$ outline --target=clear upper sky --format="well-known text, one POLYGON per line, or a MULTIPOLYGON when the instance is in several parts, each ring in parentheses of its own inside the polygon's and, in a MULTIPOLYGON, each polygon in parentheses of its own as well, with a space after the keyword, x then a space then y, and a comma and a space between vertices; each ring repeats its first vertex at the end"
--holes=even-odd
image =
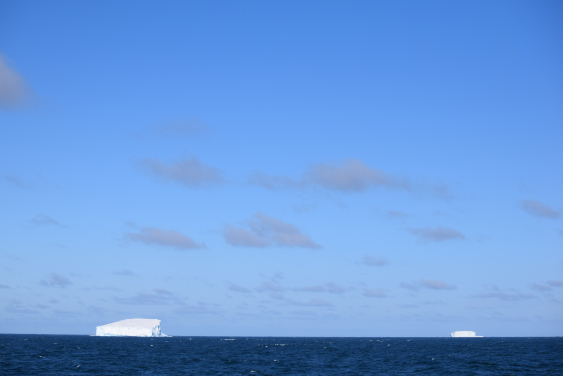
POLYGON ((161 318, 163 332, 174 335, 393 336, 444 336, 455 330, 473 330, 483 336, 563 336, 563 4, 558 1, 93 1, 0 1, 0 333, 95 333, 95 326, 130 318, 161 318))

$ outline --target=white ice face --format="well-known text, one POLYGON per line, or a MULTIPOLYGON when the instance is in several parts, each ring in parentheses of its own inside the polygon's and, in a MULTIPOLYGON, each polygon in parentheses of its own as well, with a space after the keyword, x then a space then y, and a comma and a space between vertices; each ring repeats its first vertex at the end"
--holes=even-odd
POLYGON ((148 337, 155 337, 166 336, 161 333, 160 322, 162 321, 155 319, 128 319, 97 327, 96 330, 96 336, 125 336, 148 337))
POLYGON ((475 332, 473 331, 456 331, 451 333, 451 337, 482 337, 480 336, 476 336, 475 332))

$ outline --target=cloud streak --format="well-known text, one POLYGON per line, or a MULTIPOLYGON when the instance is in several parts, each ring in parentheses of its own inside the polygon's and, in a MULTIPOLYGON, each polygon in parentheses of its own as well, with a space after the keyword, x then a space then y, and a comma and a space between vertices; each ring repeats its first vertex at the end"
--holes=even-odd
POLYGON ((515 293, 491 292, 489 293, 482 293, 475 296, 482 299, 499 299, 505 301, 518 301, 528 299, 532 299, 536 297, 534 294, 515 293))
POLYGON ((124 235, 126 239, 143 243, 147 245, 158 245, 173 248, 179 250, 189 250, 206 248, 205 243, 196 243, 192 238, 174 230, 166 230, 154 227, 144 227, 137 233, 126 232, 124 235))
POLYGON ((155 128, 155 132, 159 135, 165 137, 178 137, 191 138, 210 131, 210 127, 199 119, 195 118, 182 121, 170 122, 165 123, 155 128))
POLYGON ((153 293, 139 293, 134 296, 129 298, 125 298, 113 297, 113 299, 116 303, 126 305, 167 305, 174 304, 179 305, 183 305, 186 303, 181 299, 177 298, 172 292, 162 289, 153 289, 153 293))
POLYGON ((389 265, 390 263, 388 259, 380 256, 372 256, 366 255, 362 258, 361 263, 368 266, 377 266, 379 267, 389 265))
POLYGON ((408 231, 423 241, 432 242, 440 242, 450 240, 464 240, 465 236, 457 230, 451 228, 445 227, 425 227, 423 228, 416 228, 406 229, 408 231))
POLYGON ((520 205, 521 209, 527 213, 533 216, 541 218, 554 219, 558 219, 561 215, 560 211, 558 211, 548 206, 541 202, 536 200, 529 199, 527 200, 523 200, 520 205))
POLYGON ((407 179, 392 175, 379 169, 373 168, 354 158, 349 158, 340 161, 310 165, 304 174, 297 179, 282 175, 271 175, 260 172, 251 175, 248 179, 249 185, 259 186, 270 190, 289 189, 303 189, 311 187, 316 187, 343 193, 357 193, 377 188, 385 188, 393 190, 402 190, 417 194, 429 195, 446 200, 452 197, 448 187, 444 184, 430 184, 425 182, 414 184, 407 179))
POLYGON ((259 186, 273 190, 287 188, 301 188, 309 186, 319 186, 331 190, 343 192, 361 192, 376 187, 384 187, 388 188, 410 190, 411 188, 409 181, 391 176, 378 169, 372 169, 357 159, 349 158, 342 161, 334 163, 321 163, 310 166, 308 170, 301 178, 296 180, 285 176, 274 176, 261 173, 256 173, 249 178, 249 184, 259 186))
POLYGON ((140 161, 140 166, 145 170, 158 179, 164 181, 177 183, 189 188, 202 187, 223 183, 224 180, 217 169, 203 164, 196 157, 190 159, 186 158, 168 163, 163 162, 158 159, 154 159, 146 158, 140 161))
POLYGON ((47 226, 52 225, 57 226, 61 226, 61 225, 58 221, 51 217, 44 214, 39 214, 33 217, 30 221, 33 225, 38 226, 47 226))
POLYGON ((122 269, 124 270, 114 272, 113 274, 117 275, 126 276, 135 276, 137 275, 133 272, 127 269, 122 269))
POLYGON ((343 287, 331 282, 327 282, 322 285, 317 285, 302 287, 293 288, 290 290, 297 292, 326 292, 334 294, 341 294, 346 292, 351 289, 343 287))
POLYGON ((419 282, 423 287, 436 290, 453 290, 458 288, 454 285, 448 284, 443 281, 437 280, 422 280, 419 282))
POLYGON ((374 298, 384 298, 388 296, 382 291, 378 289, 371 289, 366 288, 364 291, 363 295, 367 297, 374 298))
POLYGON ((296 226, 275 218, 269 216, 258 211, 247 223, 249 229, 240 228, 229 225, 225 226, 223 234, 225 241, 230 244, 237 247, 253 247, 262 248, 270 246, 298 247, 314 249, 321 249, 322 247, 300 231, 296 226))
POLYGON ((416 282, 407 283, 403 282, 400 283, 400 287, 409 290, 417 292, 423 288, 435 290, 452 290, 457 289, 457 286, 450 284, 440 280, 432 280, 424 279, 416 282))
POLYGON ((0 55, 0 108, 6 110, 13 110, 25 104, 28 100, 30 96, 30 90, 24 78, 15 70, 8 66, 4 58, 0 55))
POLYGON ((52 273, 49 277, 44 279, 40 281, 40 284, 44 286, 50 287, 65 288, 74 284, 67 278, 58 274, 54 273, 52 273))

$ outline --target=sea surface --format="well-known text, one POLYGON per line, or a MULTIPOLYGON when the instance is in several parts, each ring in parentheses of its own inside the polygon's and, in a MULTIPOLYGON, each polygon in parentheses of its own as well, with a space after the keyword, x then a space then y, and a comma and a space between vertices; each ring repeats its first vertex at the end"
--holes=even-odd
POLYGON ((0 334, 0 375, 415 375, 563 375, 563 337, 545 338, 340 338, 280 337, 173 337, 157 338, 80 336, 74 335, 16 335, 0 334))

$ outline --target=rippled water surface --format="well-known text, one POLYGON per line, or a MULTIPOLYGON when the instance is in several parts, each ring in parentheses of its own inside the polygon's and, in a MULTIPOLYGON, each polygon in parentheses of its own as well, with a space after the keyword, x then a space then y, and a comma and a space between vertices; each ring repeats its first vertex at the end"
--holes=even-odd
POLYGON ((0 335, 0 375, 266 375, 529 375, 563 375, 563 338, 315 338, 265 337, 186 337, 151 338, 42 335, 0 335))

